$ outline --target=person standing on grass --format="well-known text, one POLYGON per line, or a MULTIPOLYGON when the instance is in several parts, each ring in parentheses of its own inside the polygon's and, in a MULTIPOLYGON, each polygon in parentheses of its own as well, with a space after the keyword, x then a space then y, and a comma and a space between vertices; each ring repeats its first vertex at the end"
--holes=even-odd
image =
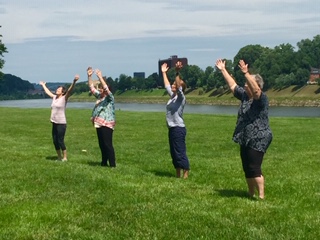
POLYGON ((51 111, 51 115, 50 120, 52 124, 52 133, 53 143, 55 147, 56 153, 57 151, 58 160, 67 161, 67 152, 64 140, 67 124, 65 111, 66 109, 67 102, 76 83, 79 79, 79 75, 75 75, 74 79, 72 83, 68 89, 63 86, 59 86, 56 91, 54 95, 46 86, 46 82, 42 81, 39 83, 43 88, 46 94, 52 98, 51 111))
POLYGON ((166 120, 169 131, 168 135, 169 139, 170 153, 172 158, 172 162, 176 170, 176 177, 181 178, 181 171, 183 171, 183 178, 188 178, 190 167, 189 160, 186 154, 186 145, 185 141, 186 135, 186 129, 183 117, 183 113, 184 107, 186 103, 186 99, 184 93, 186 86, 184 82, 180 77, 179 71, 183 67, 181 62, 176 62, 176 75, 174 83, 171 86, 167 76, 169 68, 166 63, 162 64, 161 68, 163 76, 164 85, 171 99, 167 102, 166 109, 166 120))
POLYGON ((102 75, 101 71, 98 69, 95 70, 95 74, 96 74, 99 80, 98 91, 94 86, 92 78, 94 71, 90 66, 87 70, 88 80, 88 85, 92 94, 98 99, 95 104, 94 108, 93 108, 91 120, 96 130, 98 138, 98 141, 101 152, 102 157, 101 166, 108 166, 108 161, 110 167, 114 168, 116 165, 115 153, 113 145, 113 133, 115 125, 115 112, 114 97, 102 75))
POLYGON ((253 198, 257 189, 260 199, 264 199, 265 195, 264 190, 264 177, 262 173, 261 167, 264 155, 272 141, 273 136, 269 125, 268 110, 269 105, 267 96, 262 91, 264 82, 260 74, 252 75, 248 72, 248 65, 242 60, 239 61, 239 67, 246 79, 244 88, 239 86, 227 71, 225 67, 225 61, 218 59, 215 64, 224 76, 225 80, 235 97, 241 101, 241 104, 239 109, 236 127, 233 136, 233 140, 240 145, 240 154, 248 188, 248 195, 253 198))

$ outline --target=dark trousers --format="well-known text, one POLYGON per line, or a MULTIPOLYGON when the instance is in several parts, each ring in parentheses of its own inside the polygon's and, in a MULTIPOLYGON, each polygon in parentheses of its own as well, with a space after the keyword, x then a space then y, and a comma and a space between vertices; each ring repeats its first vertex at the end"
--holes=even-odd
POLYGON ((262 164, 264 153, 259 151, 257 151, 249 147, 244 146, 240 146, 240 155, 241 157, 243 170, 246 178, 251 178, 260 177, 262 174, 261 166, 262 164))
POLYGON ((186 133, 186 128, 184 127, 171 127, 168 134, 169 138, 170 151, 172 159, 172 162, 175 168, 180 168, 185 170, 189 170, 190 168, 189 162, 188 158, 186 154, 186 145, 185 141, 186 133))
POLYGON ((66 145, 65 147, 64 139, 66 131, 66 124, 60 124, 52 123, 52 135, 53 143, 55 147, 56 150, 66 150, 66 145))
POLYGON ((108 166, 108 160, 109 162, 110 167, 116 167, 115 156, 115 154, 113 146, 113 129, 106 127, 101 127, 96 129, 97 134, 98 138, 99 146, 101 151, 102 159, 101 166, 108 166))

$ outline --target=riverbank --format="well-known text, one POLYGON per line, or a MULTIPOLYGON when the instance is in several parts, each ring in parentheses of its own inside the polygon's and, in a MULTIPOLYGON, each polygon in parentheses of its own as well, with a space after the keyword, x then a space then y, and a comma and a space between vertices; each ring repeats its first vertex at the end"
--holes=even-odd
MULTIPOLYGON (((311 107, 320 107, 320 89, 318 85, 307 85, 300 88, 293 86, 279 90, 274 90, 274 89, 266 91, 269 101, 270 106, 291 106, 304 107, 302 106, 311 107)), ((194 90, 187 90, 186 95, 188 104, 218 105, 238 105, 239 101, 235 98, 229 90, 219 89, 215 89, 206 92, 202 89, 196 89, 194 90)), ((168 98, 165 89, 154 89, 150 90, 129 90, 123 93, 115 93, 116 102, 123 103, 153 103, 162 104, 167 102, 168 98)), ((94 97, 90 96, 86 93, 72 95, 71 101, 94 101, 94 97)))

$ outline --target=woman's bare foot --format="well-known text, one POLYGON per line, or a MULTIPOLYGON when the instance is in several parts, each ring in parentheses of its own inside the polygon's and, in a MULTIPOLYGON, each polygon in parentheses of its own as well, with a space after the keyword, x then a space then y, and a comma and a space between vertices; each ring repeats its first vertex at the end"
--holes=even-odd
POLYGON ((183 178, 186 179, 187 179, 189 174, 189 170, 183 170, 183 178))

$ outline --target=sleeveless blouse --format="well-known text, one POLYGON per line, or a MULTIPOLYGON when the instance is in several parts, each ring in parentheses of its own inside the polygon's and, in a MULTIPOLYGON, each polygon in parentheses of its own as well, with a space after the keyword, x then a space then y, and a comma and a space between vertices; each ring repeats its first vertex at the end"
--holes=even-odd
POLYGON ((65 111, 67 102, 64 95, 58 98, 56 97, 58 96, 54 95, 51 106, 51 114, 50 121, 57 124, 64 124, 68 123, 66 121, 65 111))

